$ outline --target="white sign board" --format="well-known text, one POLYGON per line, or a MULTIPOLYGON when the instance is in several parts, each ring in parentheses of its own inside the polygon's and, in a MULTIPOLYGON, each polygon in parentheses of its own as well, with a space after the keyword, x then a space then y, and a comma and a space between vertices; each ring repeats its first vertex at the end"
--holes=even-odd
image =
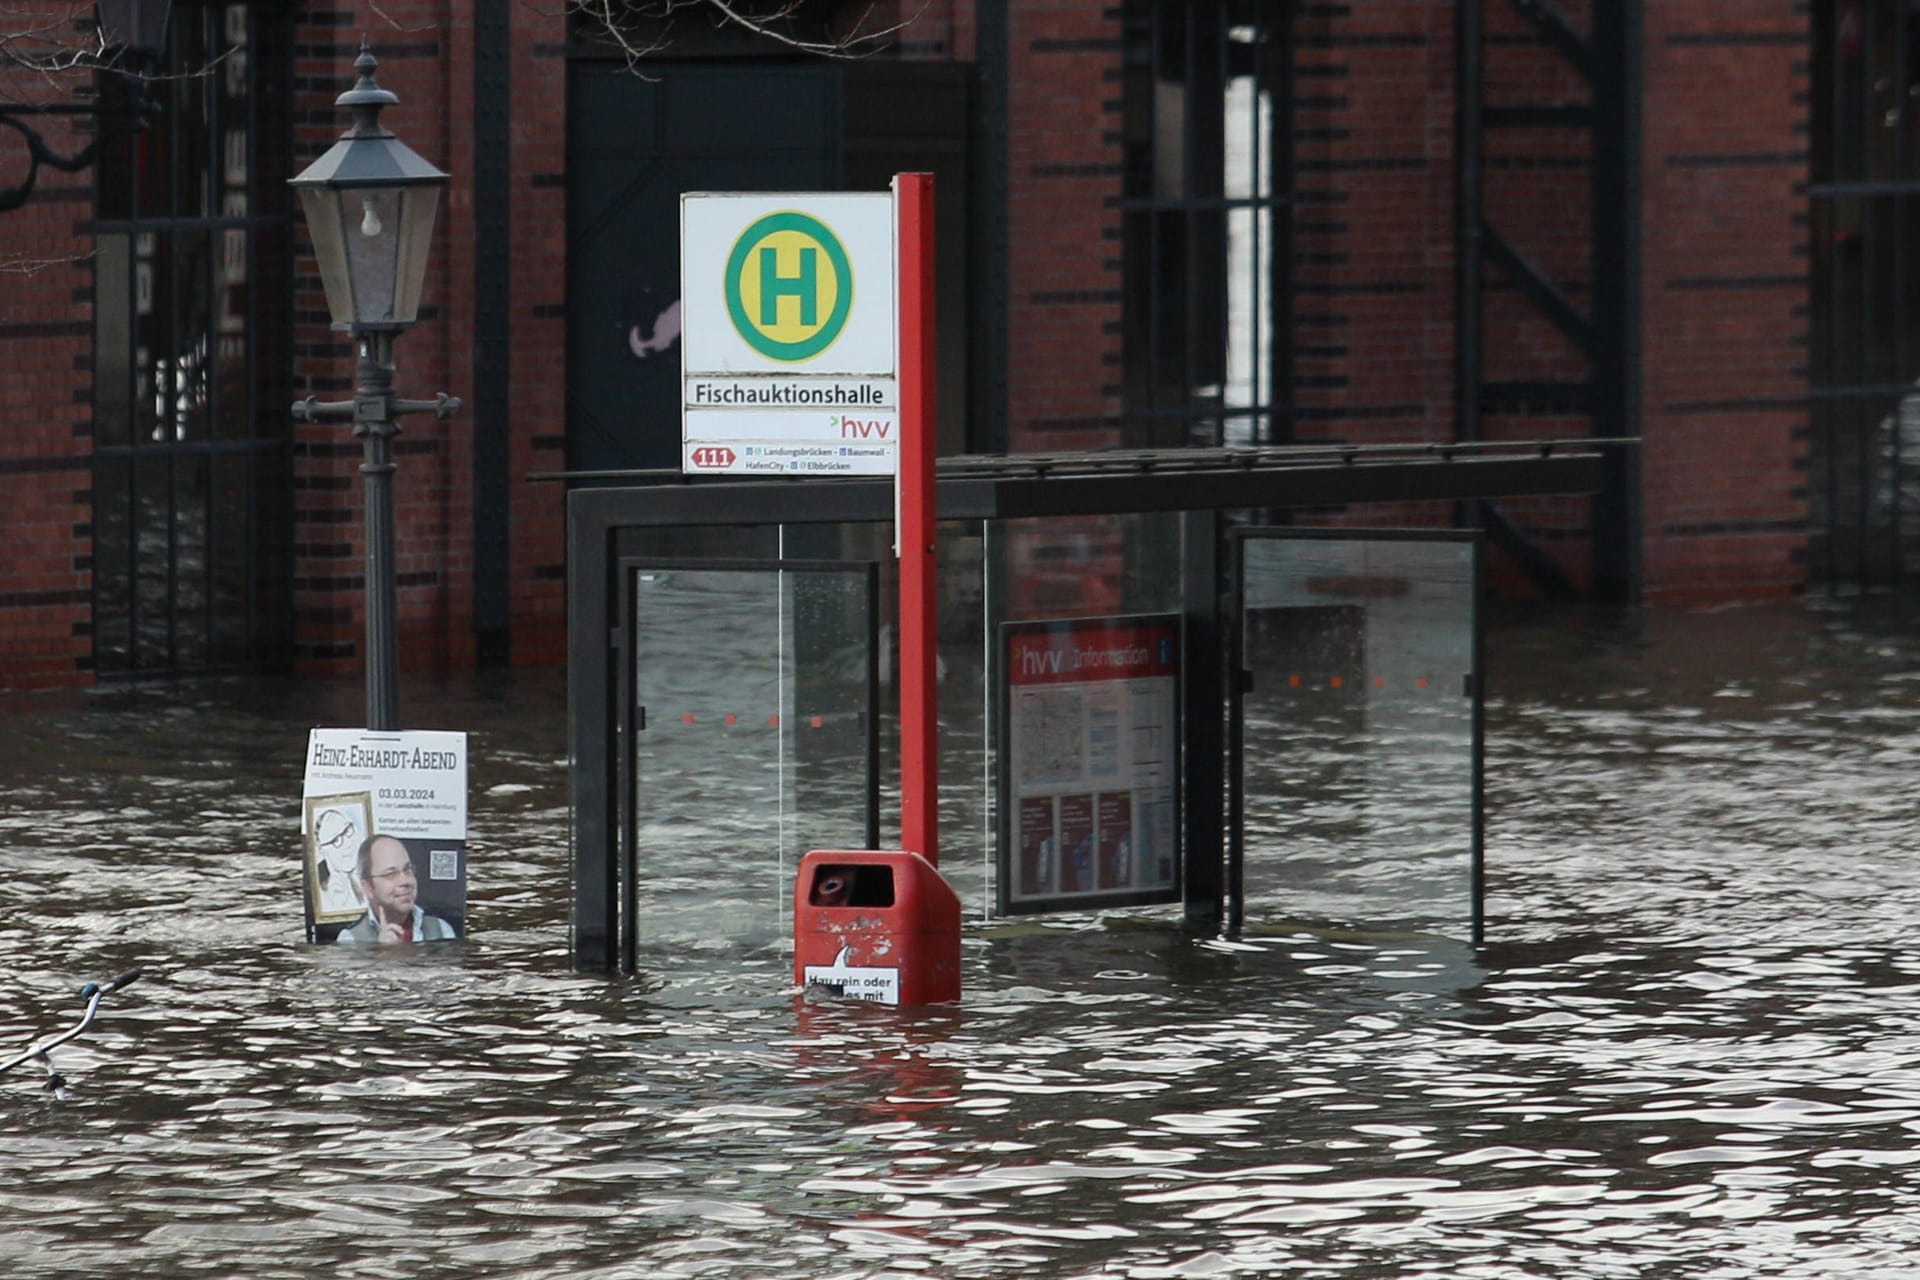
POLYGON ((894 200, 890 193, 866 194, 686 194, 682 198, 683 471, 703 474, 892 475, 896 469, 899 426, 894 200))
POLYGON ((899 969, 895 967, 858 966, 850 963, 849 948, 843 946, 830 965, 804 965, 804 982, 808 987, 819 986, 840 997, 896 1006, 900 1004, 899 969))
POLYGON ((378 732, 364 729, 315 728, 310 731, 303 785, 302 827, 309 941, 420 942, 464 937, 466 927, 467 742, 465 733, 445 731, 378 732))

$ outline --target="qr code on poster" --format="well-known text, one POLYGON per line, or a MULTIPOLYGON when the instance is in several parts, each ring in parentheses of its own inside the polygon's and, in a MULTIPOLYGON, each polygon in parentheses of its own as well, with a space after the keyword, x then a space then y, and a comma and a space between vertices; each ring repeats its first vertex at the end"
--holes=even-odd
POLYGON ((429 878, 434 881, 457 880, 459 875, 459 851, 455 849, 431 849, 430 855, 429 878))

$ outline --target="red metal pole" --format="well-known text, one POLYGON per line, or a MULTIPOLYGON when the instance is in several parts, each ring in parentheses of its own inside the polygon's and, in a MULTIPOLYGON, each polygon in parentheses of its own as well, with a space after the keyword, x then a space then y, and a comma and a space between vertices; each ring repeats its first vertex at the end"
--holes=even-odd
POLYGON ((937 773, 935 551, 936 547, 933 178, 931 174, 897 174, 893 182, 897 220, 900 430, 897 478, 898 495, 901 776, 902 847, 937 865, 937 773))

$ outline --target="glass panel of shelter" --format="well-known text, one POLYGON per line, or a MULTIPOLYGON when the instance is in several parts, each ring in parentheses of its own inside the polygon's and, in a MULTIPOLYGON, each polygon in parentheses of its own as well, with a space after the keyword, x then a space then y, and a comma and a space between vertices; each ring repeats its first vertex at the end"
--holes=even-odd
MULTIPOLYGON (((624 539, 633 648, 628 666, 627 775, 620 790, 628 966, 643 948, 652 963, 663 953, 716 948, 777 950, 791 937, 791 877, 799 856, 812 848, 897 847, 899 830, 898 710, 893 675, 898 668, 896 578, 888 524, 845 523, 635 530, 624 539), (781 559, 783 551, 836 556, 832 564, 781 559)), ((984 624, 984 531, 979 523, 946 522, 940 530, 942 601, 937 667, 942 684, 940 821, 953 835, 941 868, 967 901, 984 902, 992 887, 983 845, 970 849, 986 832, 991 759, 978 661, 984 624)))
POLYGON ((814 847, 867 848, 875 837, 875 768, 871 709, 877 677, 876 576, 872 564, 807 565, 790 562, 699 562, 679 559, 629 563, 631 657, 624 829, 631 855, 627 900, 630 945, 649 954, 778 953, 791 935, 791 874, 800 854, 814 847))
POLYGON ((1233 817, 1229 821, 1230 926, 1255 932, 1278 915, 1333 927, 1398 927, 1481 936, 1481 739, 1476 544, 1468 534, 1399 534, 1317 530, 1247 530, 1238 539, 1240 618, 1235 646, 1233 817))

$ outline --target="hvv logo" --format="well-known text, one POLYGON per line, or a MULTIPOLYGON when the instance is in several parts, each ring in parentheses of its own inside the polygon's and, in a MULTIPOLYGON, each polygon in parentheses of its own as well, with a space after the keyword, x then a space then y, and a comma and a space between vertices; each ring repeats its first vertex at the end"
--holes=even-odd
POLYGON ((848 415, 841 415, 836 418, 840 439, 872 439, 883 440, 890 439, 894 420, 890 418, 863 419, 848 415))

